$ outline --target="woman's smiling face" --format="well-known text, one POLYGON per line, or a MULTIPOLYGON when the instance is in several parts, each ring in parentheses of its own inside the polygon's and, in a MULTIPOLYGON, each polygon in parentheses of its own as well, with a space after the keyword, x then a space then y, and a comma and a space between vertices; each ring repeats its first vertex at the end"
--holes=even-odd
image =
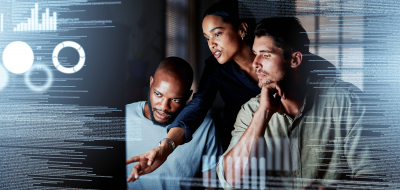
POLYGON ((230 60, 234 58, 239 51, 241 46, 241 38, 239 30, 236 31, 232 25, 233 24, 223 22, 222 17, 213 15, 208 15, 204 17, 202 25, 204 37, 207 39, 208 45, 213 55, 217 60, 221 64, 223 64, 230 60))

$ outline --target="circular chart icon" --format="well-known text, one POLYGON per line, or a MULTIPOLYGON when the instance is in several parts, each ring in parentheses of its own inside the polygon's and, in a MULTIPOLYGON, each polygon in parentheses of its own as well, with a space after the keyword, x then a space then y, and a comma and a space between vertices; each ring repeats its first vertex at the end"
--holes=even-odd
MULTIPOLYGON (((30 69, 29 71, 25 73, 25 82, 26 84, 31 90, 36 91, 44 91, 48 89, 51 85, 53 81, 53 75, 51 71, 47 66, 42 64, 39 64, 35 66, 38 70, 42 70, 45 72, 46 72, 48 78, 44 84, 45 85, 40 86, 36 85, 31 82, 32 80, 31 78, 30 80, 31 73, 34 68, 30 69)), ((36 79, 33 81, 38 82, 40 82, 44 80, 42 79, 36 79)))
POLYGON ((53 53, 52 57, 54 66, 61 72, 68 74, 76 73, 77 72, 84 66, 85 58, 85 53, 83 49, 78 43, 71 41, 64 41, 56 46, 53 52, 53 53), (76 49, 79 54, 79 62, 73 67, 68 68, 63 66, 59 63, 58 56, 59 52, 66 47, 71 47, 75 49, 76 49))
POLYGON ((33 63, 34 59, 34 55, 32 50, 30 46, 24 42, 19 41, 15 41, 7 45, 3 52, 3 63, 6 69, 11 72, 17 74, 21 74, 29 70, 31 67, 33 63))

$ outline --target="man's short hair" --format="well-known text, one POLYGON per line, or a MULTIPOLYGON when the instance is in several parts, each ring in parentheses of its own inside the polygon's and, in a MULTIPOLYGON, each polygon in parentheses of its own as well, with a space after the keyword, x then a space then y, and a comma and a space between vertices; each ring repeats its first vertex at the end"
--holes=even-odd
POLYGON ((157 68, 155 72, 154 77, 158 71, 161 71, 170 76, 175 78, 183 83, 187 89, 188 90, 190 90, 193 80, 193 70, 189 63, 184 60, 184 59, 177 57, 168 57, 163 60, 160 63, 157 68))
POLYGON ((294 17, 286 17, 284 18, 266 18, 260 21, 257 25, 258 25, 255 31, 255 36, 258 37, 264 36, 268 36, 272 38, 275 46, 282 49, 284 53, 284 59, 290 59, 293 52, 299 51, 303 54, 309 53, 309 47, 310 41, 307 34, 305 30, 298 19, 294 17))

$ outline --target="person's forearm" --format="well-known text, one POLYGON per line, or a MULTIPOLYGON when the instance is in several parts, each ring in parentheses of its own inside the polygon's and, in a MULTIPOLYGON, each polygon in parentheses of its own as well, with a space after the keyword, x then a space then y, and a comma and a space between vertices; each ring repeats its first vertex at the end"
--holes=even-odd
MULTIPOLYGON (((265 110, 259 109, 255 113, 251 123, 242 136, 236 145, 225 155, 224 160, 224 164, 225 178, 232 186, 236 185, 234 183, 235 180, 241 180, 239 179, 231 179, 235 177, 234 173, 235 169, 235 165, 239 166, 240 170, 240 176, 242 176, 245 168, 248 167, 250 170, 250 156, 255 153, 259 146, 258 139, 264 137, 265 131, 268 123, 272 115, 269 110, 265 110), (231 160, 231 164, 227 165, 227 160, 230 156, 231 160), (238 157, 240 158, 240 160, 234 159, 238 157), (232 178, 230 179, 226 176, 231 176, 232 178), (249 158, 245 160, 244 158, 249 158)), ((265 141, 261 141, 264 143, 265 145, 265 141)))
POLYGON ((181 144, 184 140, 185 136, 185 130, 183 128, 179 127, 174 127, 170 129, 165 138, 169 138, 170 139, 174 142, 176 147, 181 144))
MULTIPOLYGON (((171 139, 174 143, 176 148, 182 143, 185 137, 185 133, 184 129, 183 129, 179 127, 174 127, 170 129, 165 138, 167 138, 171 139)), ((162 152, 166 152, 169 156, 173 151, 173 150, 171 146, 168 142, 164 141, 162 141, 159 146, 160 147, 165 151, 162 152)))
POLYGON ((218 90, 218 84, 219 78, 218 71, 212 66, 206 64, 199 84, 198 91, 194 94, 192 99, 178 115, 170 126, 167 127, 168 133, 167 138, 171 137, 172 140, 178 145, 189 142, 192 138, 192 135, 202 123, 214 101, 218 90), (169 131, 173 129, 181 131, 172 133, 169 131))

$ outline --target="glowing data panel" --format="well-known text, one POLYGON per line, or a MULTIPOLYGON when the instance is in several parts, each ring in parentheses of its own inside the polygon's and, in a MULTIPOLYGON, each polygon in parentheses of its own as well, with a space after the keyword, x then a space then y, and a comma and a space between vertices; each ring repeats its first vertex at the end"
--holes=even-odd
POLYGON ((0 90, 1 90, 5 87, 7 86, 9 78, 8 73, 4 67, 0 65, 0 90))
POLYGON ((18 74, 24 73, 30 69, 33 63, 34 59, 34 55, 32 50, 30 46, 24 42, 19 41, 15 41, 6 46, 3 53, 3 63, 7 70, 8 70, 13 73, 18 74))
POLYGON ((49 8, 45 8, 45 13, 42 13, 42 17, 41 24, 39 24, 39 7, 38 3, 35 3, 35 5, 34 9, 31 9, 31 18, 28 18, 26 23, 23 22, 16 25, 18 26, 13 29, 15 31, 42 31, 53 30, 57 30, 57 13, 55 12, 52 13, 53 16, 50 16, 50 12, 49 8))
POLYGON ((53 63, 56 68, 61 72, 65 73, 70 74, 74 73, 78 71, 84 66, 85 58, 85 53, 83 49, 78 43, 71 41, 66 41, 61 43, 56 46, 53 52, 53 63), (69 68, 67 68, 63 66, 59 63, 58 56, 59 52, 66 47, 71 47, 77 50, 79 54, 79 60, 78 64, 73 67, 69 68))
POLYGON ((3 32, 3 14, 1 14, 0 17, 0 32, 3 32))

